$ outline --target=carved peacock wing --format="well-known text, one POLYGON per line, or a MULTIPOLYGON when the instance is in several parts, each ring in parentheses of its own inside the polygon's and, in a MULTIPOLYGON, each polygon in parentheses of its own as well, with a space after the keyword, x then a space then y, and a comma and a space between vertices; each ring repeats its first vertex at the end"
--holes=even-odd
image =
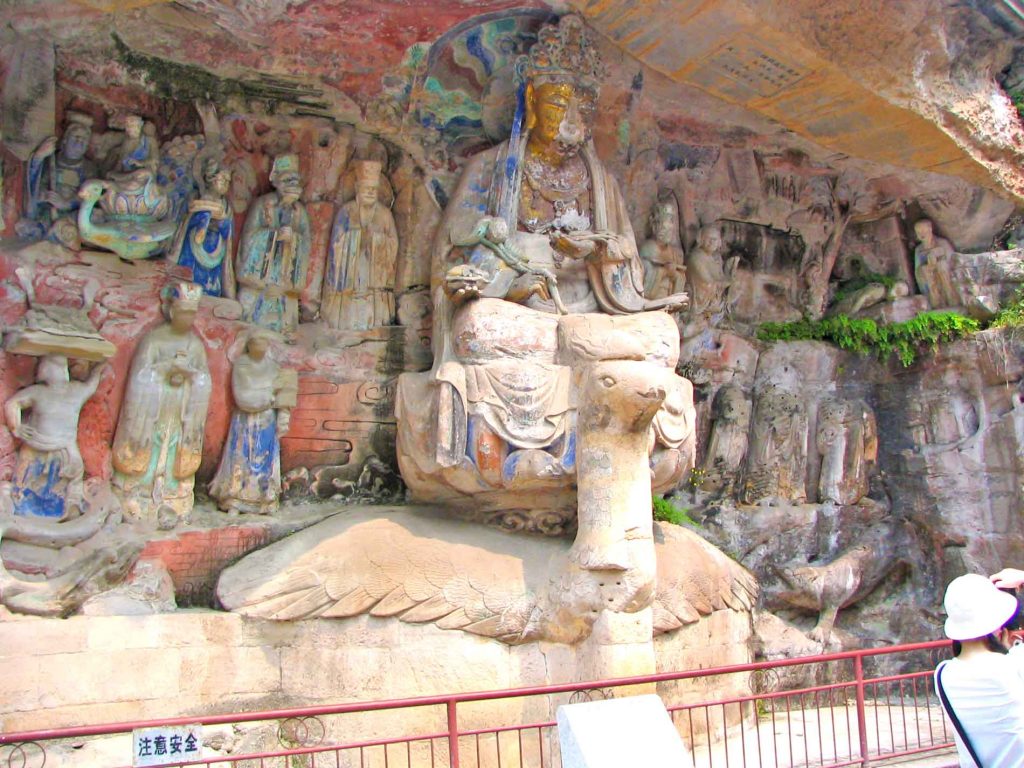
POLYGON ((759 589, 756 579, 750 572, 692 531, 682 527, 655 523, 655 537, 657 556, 657 587, 654 605, 654 633, 659 634, 693 623, 717 610, 728 609, 739 611, 749 611, 755 603, 759 589))
POLYGON ((526 573, 546 574, 546 562, 557 542, 507 536, 498 531, 434 516, 422 511, 381 507, 339 514, 250 555, 223 572, 216 591, 223 607, 240 614, 274 620, 300 620, 318 617, 341 618, 365 614, 417 623, 432 622, 442 629, 458 629, 510 643, 520 642, 534 607, 539 578, 527 584, 526 573))

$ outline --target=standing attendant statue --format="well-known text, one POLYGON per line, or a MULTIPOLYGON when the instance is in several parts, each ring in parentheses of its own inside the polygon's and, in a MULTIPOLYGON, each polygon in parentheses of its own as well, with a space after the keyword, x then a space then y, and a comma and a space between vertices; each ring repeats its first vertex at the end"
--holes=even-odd
POLYGON ((644 295, 649 298, 660 298, 685 291, 686 269, 684 265, 684 254, 680 243, 678 207, 674 196, 668 194, 660 197, 651 212, 651 230, 652 238, 644 242, 639 250, 644 268, 644 295))
POLYGON ((960 306, 962 302, 953 280, 953 276, 956 266, 953 246, 947 239, 937 236, 934 232, 933 223, 927 219, 920 219, 914 225, 914 230, 918 243, 914 250, 915 279, 921 292, 926 298, 932 309, 960 306))
POLYGON ((234 213, 227 195, 231 185, 231 171, 222 169, 215 159, 210 158, 203 164, 203 192, 200 198, 190 203, 187 214, 180 226, 169 254, 169 260, 192 270, 192 281, 201 286, 205 294, 212 296, 234 298, 236 289, 231 258, 234 213))
POLYGON ((38 360, 37 383, 20 390, 5 403, 4 412, 10 431, 23 442, 19 450, 12 486, 12 495, 15 514, 63 520, 73 508, 80 506, 83 495, 84 464, 78 447, 78 428, 80 412, 86 401, 95 393, 105 366, 97 366, 85 382, 70 380, 67 357, 47 354, 38 360))
POLYGON ((724 312, 732 277, 738 258, 732 256, 724 265, 722 260, 723 243, 721 234, 716 227, 708 225, 701 228, 696 246, 690 251, 686 266, 686 273, 690 288, 691 304, 690 318, 695 321, 701 318, 709 318, 724 312))
POLYGON ((294 332, 299 322, 299 299, 306 282, 309 265, 311 239, 309 218, 305 206, 299 201, 302 193, 298 156, 289 154, 276 157, 269 177, 274 191, 261 197, 253 203, 247 216, 237 257, 238 298, 243 308, 243 316, 246 321, 262 327, 281 332, 294 332))
POLYGON ((127 514, 140 519, 155 521, 161 507, 168 507, 181 519, 187 518, 193 506, 194 476, 200 465, 211 382, 204 345, 192 329, 203 291, 201 287, 180 281, 170 288, 165 311, 168 321, 152 330, 141 340, 134 355, 113 445, 114 486, 121 491, 127 514))
POLYGON ((321 305, 321 316, 332 329, 362 330, 394 324, 396 311, 394 289, 399 241, 392 213, 378 199, 382 165, 379 161, 364 160, 355 162, 356 198, 343 206, 335 219, 321 305))
POLYGON ((209 487, 210 494, 222 509, 232 514, 243 513, 272 514, 277 510, 281 491, 280 437, 288 431, 291 409, 295 404, 297 381, 293 371, 283 370, 269 357, 270 333, 262 329, 255 329, 247 338, 245 351, 235 363, 232 372, 232 392, 236 408, 232 416, 229 432, 218 469, 209 487))

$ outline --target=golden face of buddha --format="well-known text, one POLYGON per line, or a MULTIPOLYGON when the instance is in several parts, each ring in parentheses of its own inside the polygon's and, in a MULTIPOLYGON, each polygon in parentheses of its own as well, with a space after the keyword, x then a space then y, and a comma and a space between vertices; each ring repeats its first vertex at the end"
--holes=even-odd
POLYGON ((590 138, 596 101, 593 93, 570 82, 546 82, 536 85, 528 84, 526 97, 527 109, 527 126, 530 132, 529 144, 535 149, 555 157, 565 157, 577 154, 590 138))

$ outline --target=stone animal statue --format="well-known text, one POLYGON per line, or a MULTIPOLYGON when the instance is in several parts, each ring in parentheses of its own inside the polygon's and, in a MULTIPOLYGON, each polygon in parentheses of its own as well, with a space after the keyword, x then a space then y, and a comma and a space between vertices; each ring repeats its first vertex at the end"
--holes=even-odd
MULTIPOLYGON (((564 606, 604 608, 610 599, 623 606, 631 598, 614 571, 590 572, 555 569, 549 578, 548 562, 564 562, 570 547, 566 540, 510 536, 494 529, 449 519, 426 507, 376 508, 335 516, 247 556, 221 573, 216 592, 224 608, 248 616, 282 621, 359 616, 393 617, 408 623, 432 623, 443 629, 457 629, 512 644, 543 640, 570 643, 583 639, 591 627, 585 622, 560 623, 564 606), (608 578, 579 578, 580 573, 599 573, 608 578)), ((654 524, 654 540, 658 564, 657 587, 653 595, 654 634, 665 632, 694 622, 716 610, 750 610, 757 596, 757 584, 749 572, 690 531, 675 526, 654 524)))
POLYGON ((79 233, 83 241, 114 252, 124 259, 140 259, 149 257, 164 248, 175 234, 179 224, 173 217, 158 218, 167 215, 168 207, 166 200, 152 199, 151 189, 144 187, 140 194, 141 203, 133 208, 118 199, 119 192, 112 191, 111 182, 94 179, 86 182, 78 193, 82 202, 77 215, 79 233), (93 210, 101 200, 117 211, 126 211, 123 218, 101 222, 92 220, 93 210))
POLYGON ((864 599, 895 569, 906 564, 912 550, 913 538, 909 524, 904 521, 892 521, 873 525, 850 547, 826 563, 782 566, 775 569, 790 589, 779 594, 782 600, 796 607, 819 612, 817 623, 810 633, 810 638, 824 645, 828 643, 839 611, 864 599))

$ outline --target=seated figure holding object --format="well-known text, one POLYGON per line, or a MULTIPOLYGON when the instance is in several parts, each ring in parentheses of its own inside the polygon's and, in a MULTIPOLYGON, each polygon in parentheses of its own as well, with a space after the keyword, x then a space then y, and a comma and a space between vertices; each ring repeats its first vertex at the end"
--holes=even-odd
POLYGON ((586 367, 608 359, 644 362, 656 368, 663 402, 651 422, 652 471, 664 487, 674 487, 693 458, 684 458, 692 430, 692 394, 688 383, 671 372, 678 357, 678 331, 666 312, 686 306, 684 292, 653 300, 645 297, 643 267, 620 188, 598 158, 590 138, 602 65, 575 16, 545 29, 528 58, 520 61, 522 99, 510 140, 471 158, 446 210, 435 241, 432 287, 435 308, 434 367, 429 373, 402 375, 398 393, 399 459, 403 475, 415 495, 507 509, 510 497, 500 491, 516 490, 512 506, 535 509, 575 506, 573 486, 577 476, 577 415, 586 367), (431 402, 429 410, 412 404, 431 402))

